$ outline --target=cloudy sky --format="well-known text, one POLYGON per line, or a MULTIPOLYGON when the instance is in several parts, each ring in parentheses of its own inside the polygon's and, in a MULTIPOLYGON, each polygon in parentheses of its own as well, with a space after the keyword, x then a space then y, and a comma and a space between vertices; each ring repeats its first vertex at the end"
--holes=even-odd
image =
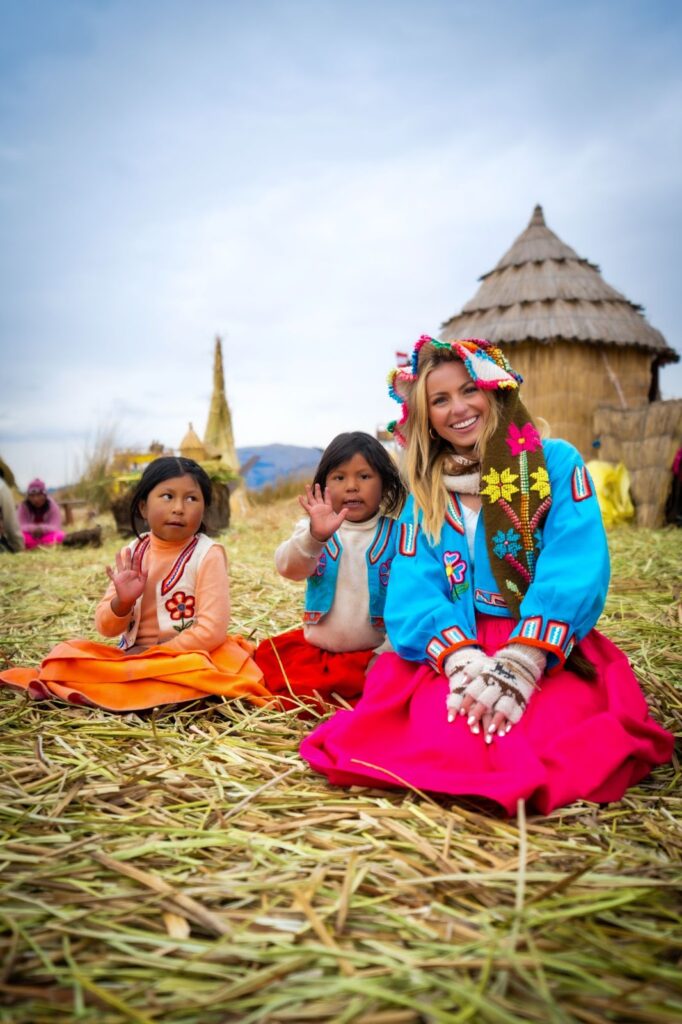
MULTIPOLYGON (((549 226, 581 255, 599 264, 607 281, 646 309, 647 318, 681 350, 682 5, 673 0, 410 0, 0 0, 0 450, 23 486, 37 473, 54 486, 73 478, 99 431, 114 428, 121 445, 178 444, 190 421, 203 434, 208 410, 214 335, 224 336, 228 389, 238 445, 278 442, 324 446, 339 429, 373 429, 395 413, 383 383, 395 354, 460 309, 541 203, 549 226)), ((682 396, 680 365, 662 373, 663 397, 682 396)))

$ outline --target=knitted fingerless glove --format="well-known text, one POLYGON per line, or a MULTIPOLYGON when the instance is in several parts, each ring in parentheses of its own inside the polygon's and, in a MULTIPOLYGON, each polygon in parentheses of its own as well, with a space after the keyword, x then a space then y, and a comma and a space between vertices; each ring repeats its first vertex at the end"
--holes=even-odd
POLYGON ((477 699, 494 713, 500 712, 512 723, 518 723, 537 684, 546 666, 546 654, 537 648, 516 643, 501 648, 490 661, 491 668, 483 671, 480 681, 483 685, 477 699))
POLYGON ((475 697, 486 686, 481 677, 481 672, 492 663, 479 647, 469 646, 458 650, 446 658, 444 664, 445 674, 449 682, 449 694, 446 700, 449 722, 453 721, 464 699, 468 695, 475 697))

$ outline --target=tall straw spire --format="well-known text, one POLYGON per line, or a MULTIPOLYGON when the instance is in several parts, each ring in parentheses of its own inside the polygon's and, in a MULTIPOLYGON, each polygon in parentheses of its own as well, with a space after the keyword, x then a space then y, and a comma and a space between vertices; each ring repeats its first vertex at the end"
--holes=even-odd
POLYGON ((239 462, 235 447, 230 409, 226 398, 223 365, 221 338, 216 335, 213 376, 213 391, 207 424, 204 436, 204 444, 211 454, 220 455, 221 462, 231 469, 237 471, 239 467, 239 462))

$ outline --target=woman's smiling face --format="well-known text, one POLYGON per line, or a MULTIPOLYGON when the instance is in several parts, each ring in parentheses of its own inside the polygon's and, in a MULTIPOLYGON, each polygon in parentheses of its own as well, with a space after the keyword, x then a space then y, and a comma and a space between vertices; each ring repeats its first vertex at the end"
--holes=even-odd
POLYGON ((476 387, 461 361, 444 361, 430 372, 426 382, 426 391, 428 414, 431 428, 458 453, 468 455, 481 436, 490 412, 490 400, 486 392, 476 387))

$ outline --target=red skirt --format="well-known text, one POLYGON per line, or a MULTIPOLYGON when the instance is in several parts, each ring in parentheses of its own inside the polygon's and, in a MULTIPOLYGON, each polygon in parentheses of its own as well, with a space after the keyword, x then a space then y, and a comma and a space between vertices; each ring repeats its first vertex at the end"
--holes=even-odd
MULTIPOLYGON (((446 711, 447 679, 426 665, 407 662, 395 654, 382 654, 368 675, 363 696, 353 711, 341 710, 317 727, 302 743, 301 756, 336 785, 400 786, 460 796, 480 797, 497 802, 511 816, 522 798, 531 809, 544 814, 581 798, 601 803, 619 800, 628 788, 641 780, 655 766, 671 759, 674 738, 649 717, 647 705, 625 654, 594 629, 580 647, 597 668, 597 680, 589 682, 566 670, 544 678, 521 719, 507 734, 486 745, 483 733, 474 736, 461 715, 448 724, 446 711)), ((478 616, 479 643, 489 655, 503 647, 515 623, 512 619, 478 616)))
POLYGON ((254 660, 263 673, 265 685, 270 692, 279 696, 281 704, 286 707, 296 706, 303 702, 320 706, 321 701, 336 703, 336 697, 350 703, 356 701, 364 689, 367 667, 374 654, 373 650, 356 651, 339 653, 326 651, 311 644, 306 640, 302 629, 296 629, 262 641, 255 651, 254 660), (288 695, 298 699, 288 701, 284 695, 288 695))

